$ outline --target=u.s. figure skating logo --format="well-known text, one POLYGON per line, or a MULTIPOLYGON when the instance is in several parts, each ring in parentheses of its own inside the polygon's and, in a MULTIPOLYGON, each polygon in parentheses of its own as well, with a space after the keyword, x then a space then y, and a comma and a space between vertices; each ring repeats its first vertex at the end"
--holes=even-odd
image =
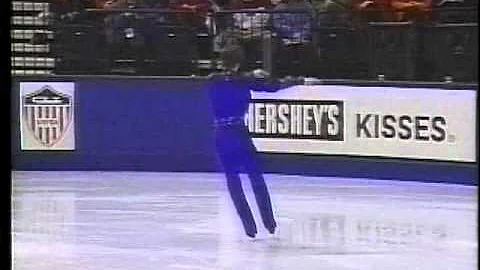
POLYGON ((56 89, 50 85, 45 85, 40 88, 29 93, 23 94, 21 98, 22 102, 22 113, 23 131, 27 133, 30 147, 25 148, 35 150, 35 147, 31 146, 36 144, 38 149, 71 149, 73 143, 63 143, 63 145, 56 145, 62 141, 69 131, 73 121, 73 99, 72 95, 56 89))

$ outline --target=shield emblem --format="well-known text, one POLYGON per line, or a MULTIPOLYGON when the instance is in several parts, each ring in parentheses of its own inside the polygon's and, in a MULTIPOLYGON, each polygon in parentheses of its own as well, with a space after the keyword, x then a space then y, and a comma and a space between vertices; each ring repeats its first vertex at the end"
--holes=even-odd
POLYGON ((22 97, 23 105, 22 103, 23 111, 22 116, 30 133, 31 133, 37 142, 44 146, 49 147, 53 146, 62 139, 68 129, 72 119, 72 96, 59 92, 47 85, 38 90, 26 95, 22 97))

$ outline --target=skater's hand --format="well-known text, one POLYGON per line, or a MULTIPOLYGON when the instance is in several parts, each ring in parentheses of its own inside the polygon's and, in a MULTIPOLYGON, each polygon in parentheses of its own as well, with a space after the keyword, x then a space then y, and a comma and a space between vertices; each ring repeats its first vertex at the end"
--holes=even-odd
POLYGON ((252 71, 252 73, 253 77, 258 78, 266 78, 270 76, 270 73, 262 69, 256 69, 252 71))

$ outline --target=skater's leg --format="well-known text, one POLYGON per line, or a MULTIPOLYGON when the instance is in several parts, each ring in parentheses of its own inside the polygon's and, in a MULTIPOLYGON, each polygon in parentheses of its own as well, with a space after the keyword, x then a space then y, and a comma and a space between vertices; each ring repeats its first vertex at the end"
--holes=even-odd
POLYGON ((256 155, 256 150, 254 145, 249 137, 246 143, 248 144, 247 149, 249 149, 248 154, 245 160, 245 168, 247 172, 250 179, 253 191, 259 208, 263 223, 270 233, 274 233, 276 227, 276 223, 274 218, 270 196, 263 176, 257 162, 256 155))
POLYGON ((239 146, 234 143, 237 139, 239 133, 236 129, 230 128, 226 128, 222 129, 217 129, 216 138, 217 152, 225 172, 228 190, 238 214, 243 224, 246 234, 251 237, 254 237, 257 232, 256 224, 242 188, 241 181, 239 174, 239 170, 240 160, 237 154, 237 147, 239 146))
POLYGON ((274 233, 276 227, 276 223, 274 218, 270 196, 262 174, 257 171, 250 171, 249 169, 248 173, 255 196, 260 212, 264 226, 268 229, 270 233, 274 233))
POLYGON ((226 172, 227 184, 229 192, 237 212, 240 217, 244 227, 246 234, 251 237, 255 237, 257 230, 255 222, 250 208, 247 201, 241 185, 241 181, 240 177, 238 173, 230 172, 226 172))

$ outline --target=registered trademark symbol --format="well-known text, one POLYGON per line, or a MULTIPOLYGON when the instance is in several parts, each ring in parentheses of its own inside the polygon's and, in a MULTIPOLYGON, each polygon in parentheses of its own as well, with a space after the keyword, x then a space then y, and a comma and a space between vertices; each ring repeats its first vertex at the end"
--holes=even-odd
POLYGON ((450 142, 455 142, 456 138, 455 135, 451 134, 447 136, 447 141, 450 142))

